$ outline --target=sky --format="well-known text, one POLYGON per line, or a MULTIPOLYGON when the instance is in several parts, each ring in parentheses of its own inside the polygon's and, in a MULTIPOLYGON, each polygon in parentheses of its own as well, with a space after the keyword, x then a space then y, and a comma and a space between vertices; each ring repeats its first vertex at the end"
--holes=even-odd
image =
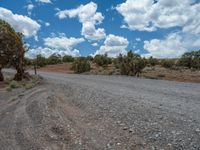
POLYGON ((98 54, 107 54, 111 57, 117 57, 120 53, 125 55, 130 50, 144 57, 152 56, 156 58, 175 58, 180 57, 183 53, 200 49, 200 0, 0 0, 0 18, 6 21, 18 32, 22 32, 24 35, 24 40, 29 49, 29 50, 26 54, 27 57, 34 58, 39 54, 47 57, 55 53, 62 55, 83 56, 94 56, 98 54))

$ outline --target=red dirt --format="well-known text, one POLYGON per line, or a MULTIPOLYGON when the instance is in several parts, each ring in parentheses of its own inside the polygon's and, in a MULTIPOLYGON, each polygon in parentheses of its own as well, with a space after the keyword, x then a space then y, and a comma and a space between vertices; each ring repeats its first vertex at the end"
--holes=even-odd
POLYGON ((72 64, 70 63, 64 63, 66 64, 63 64, 49 65, 42 68, 37 69, 40 71, 49 72, 56 72, 65 73, 69 73, 70 74, 74 72, 70 69, 72 64))

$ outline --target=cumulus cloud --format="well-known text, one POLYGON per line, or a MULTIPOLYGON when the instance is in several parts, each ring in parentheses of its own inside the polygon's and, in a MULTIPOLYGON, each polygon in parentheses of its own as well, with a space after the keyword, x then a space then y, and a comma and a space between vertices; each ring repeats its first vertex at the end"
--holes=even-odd
POLYGON ((104 19, 103 15, 99 12, 95 12, 97 11, 97 4, 93 2, 91 2, 85 5, 80 5, 78 8, 74 9, 59 11, 56 15, 61 19, 63 19, 67 17, 72 18, 78 17, 79 18, 79 22, 82 23, 82 28, 81 33, 86 39, 93 40, 100 40, 105 38, 106 37, 105 30, 102 28, 96 28, 95 26, 101 23, 102 23, 103 19, 104 19))
POLYGON ((175 58, 179 57, 184 53, 188 51, 198 50, 200 46, 200 37, 197 35, 180 32, 174 32, 176 33, 171 33, 168 35, 163 39, 153 39, 149 41, 144 41, 144 49, 148 51, 148 53, 143 56, 153 56, 157 58, 175 58))
POLYGON ((46 57, 48 57, 53 54, 59 54, 63 56, 64 55, 70 55, 75 57, 80 56, 80 54, 79 50, 75 49, 74 47, 80 43, 84 42, 84 39, 82 38, 73 38, 75 37, 68 38, 64 36, 60 36, 58 37, 52 37, 44 38, 44 43, 45 47, 40 47, 32 49, 29 50, 27 54, 28 57, 33 58, 37 55, 40 54, 41 54, 46 57))
POLYGON ((0 19, 7 21, 8 23, 12 25, 12 26, 15 30, 24 34, 27 38, 35 36, 33 37, 37 38, 37 33, 39 30, 41 26, 37 22, 26 16, 15 14, 11 11, 7 9, 0 7, 0 19))
POLYGON ((47 47, 37 47, 39 48, 35 48, 29 49, 30 50, 26 53, 26 57, 30 58, 34 58, 38 55, 40 54, 45 57, 47 58, 48 57, 52 55, 53 54, 58 54, 62 56, 66 55, 70 55, 75 57, 80 56, 80 54, 79 50, 75 49, 71 50, 59 50, 47 47))
POLYGON ((36 0, 36 2, 47 3, 52 3, 51 0, 36 0))
POLYGON ((200 12, 199 14, 200 7, 200 3, 195 3, 194 4, 195 0, 157 0, 159 1, 151 0, 125 0, 127 1, 117 6, 116 9, 124 18, 124 22, 127 24, 122 26, 125 27, 125 26, 131 30, 148 31, 153 31, 157 30, 157 28, 181 27, 183 32, 186 32, 194 34, 200 34, 200 12))
POLYGON ((110 34, 110 35, 107 36, 105 42, 104 40, 104 45, 103 45, 99 48, 94 55, 101 54, 106 54, 110 57, 116 57, 120 54, 125 54, 127 53, 126 49, 129 43, 127 39, 123 37, 110 34))
POLYGON ((187 50, 183 45, 181 36, 180 36, 176 34, 170 34, 164 39, 163 40, 155 39, 148 41, 144 41, 144 49, 145 49, 153 56, 157 58, 175 58, 181 56, 184 52, 188 51, 187 50))
POLYGON ((74 47, 76 45, 85 41, 84 40, 83 38, 76 38, 70 37, 72 38, 62 37, 49 37, 44 39, 44 44, 49 47, 51 48, 60 49, 70 49, 74 47))

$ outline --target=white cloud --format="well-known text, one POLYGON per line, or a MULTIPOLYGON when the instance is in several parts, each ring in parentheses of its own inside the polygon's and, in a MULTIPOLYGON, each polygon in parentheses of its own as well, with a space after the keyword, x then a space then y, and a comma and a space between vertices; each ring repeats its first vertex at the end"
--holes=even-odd
POLYGON ((75 57, 80 56, 80 54, 79 50, 75 49, 71 50, 67 50, 63 51, 64 50, 59 50, 47 47, 37 47, 39 48, 34 48, 29 50, 26 54, 26 57, 30 58, 34 58, 38 55, 40 54, 45 57, 47 58, 48 57, 52 55, 53 54, 60 54, 62 56, 66 55, 70 55, 75 57))
MULTIPOLYGON (((125 0, 127 1, 117 6, 116 9, 124 18, 124 22, 126 23, 126 27, 130 29, 130 30, 149 31, 154 31, 158 28, 160 28, 181 27, 182 31, 194 34, 200 34, 200 12, 199 14, 200 7, 200 3, 195 3, 194 4, 195 0, 160 0, 156 2, 153 0, 125 0)), ((125 27, 125 25, 122 26, 125 27)))
POLYGON ((153 39, 149 41, 144 41, 144 49, 148 51, 148 52, 147 56, 151 56, 150 55, 157 58, 175 58, 179 57, 184 53, 188 51, 197 50, 199 49, 200 45, 200 37, 197 35, 190 34, 181 32, 175 32, 177 33, 172 33, 168 35, 163 39, 153 39))
POLYGON ((119 36, 116 36, 111 34, 107 36, 105 42, 104 40, 104 45, 103 45, 99 48, 94 55, 101 54, 106 54, 110 57, 117 57, 121 52, 121 54, 125 54, 127 53, 126 49, 129 43, 127 39, 123 37, 119 36))
POLYGON ((183 42, 183 40, 181 36, 175 33, 171 34, 170 34, 164 39, 163 40, 155 39, 148 41, 144 41, 144 49, 146 49, 153 57, 160 58, 176 58, 180 56, 187 51, 186 47, 184 47, 183 42))
POLYGON ((45 24, 46 27, 50 26, 50 24, 51 23, 47 22, 45 24))
POLYGON ((51 0, 36 0, 36 2, 47 3, 52 3, 51 0))
POLYGON ((49 38, 45 38, 44 41, 44 45, 48 47, 56 49, 65 50, 70 49, 70 50, 75 46, 80 43, 84 42, 84 39, 82 38, 76 38, 70 37, 72 38, 62 37, 47 37, 49 38))
POLYGON ((92 43, 91 45, 95 47, 99 46, 98 43, 92 43))
POLYGON ((85 5, 81 5, 77 8, 75 9, 59 11, 56 15, 61 19, 63 19, 67 17, 72 18, 77 17, 79 18, 79 22, 82 23, 82 28, 81 33, 86 39, 93 40, 100 40, 105 38, 106 37, 105 30, 102 28, 96 28, 95 26, 102 23, 103 19, 104 19, 103 15, 99 12, 95 12, 97 11, 97 4, 93 2, 91 2, 85 5))
POLYGON ((28 38, 34 36, 36 39, 37 37, 37 33, 39 30, 41 26, 35 21, 30 18, 26 16, 15 14, 11 13, 13 12, 9 10, 4 8, 0 7, 0 19, 2 19, 6 21, 17 31, 22 33, 28 38))
POLYGON ((79 50, 75 49, 74 47, 80 43, 84 42, 84 39, 82 38, 72 38, 74 37, 68 38, 64 36, 59 36, 61 37, 49 37, 44 39, 44 43, 45 47, 41 47, 30 49, 26 54, 26 56, 30 58, 34 58, 39 54, 44 55, 42 56, 48 57, 53 54, 59 54, 63 56, 64 55, 70 55, 75 57, 80 56, 80 54, 79 50))
POLYGON ((34 5, 32 4, 28 4, 27 7, 28 15, 31 15, 32 13, 32 9, 33 11, 34 5))
POLYGON ((141 40, 141 38, 136 38, 135 40, 138 42, 142 41, 141 40))

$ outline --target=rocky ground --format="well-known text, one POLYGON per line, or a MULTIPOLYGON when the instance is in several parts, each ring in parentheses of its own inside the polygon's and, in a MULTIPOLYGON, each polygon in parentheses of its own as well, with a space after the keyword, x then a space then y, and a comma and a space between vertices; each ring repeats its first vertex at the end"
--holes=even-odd
POLYGON ((167 81, 144 79, 139 79, 131 77, 114 76, 70 75, 55 73, 49 73, 39 72, 44 79, 42 83, 34 88, 27 90, 19 88, 9 92, 2 90, 0 92, 0 149, 5 150, 63 150, 72 149, 77 150, 81 149, 92 150, 108 149, 115 150, 141 150, 145 149, 150 150, 162 149, 171 150, 196 150, 200 149, 200 84, 182 83, 167 81))

